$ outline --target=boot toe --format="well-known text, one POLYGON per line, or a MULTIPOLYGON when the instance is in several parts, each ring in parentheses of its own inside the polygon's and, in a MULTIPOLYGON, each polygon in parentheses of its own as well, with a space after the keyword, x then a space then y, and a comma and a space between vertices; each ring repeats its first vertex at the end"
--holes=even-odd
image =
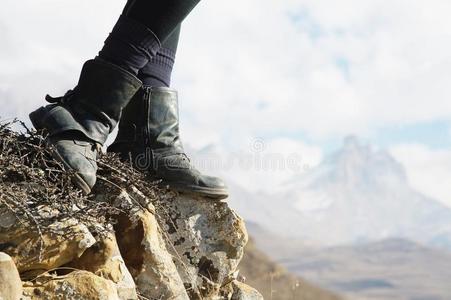
POLYGON ((222 179, 217 177, 203 175, 200 179, 198 184, 199 188, 198 193, 202 194, 208 197, 217 199, 219 200, 227 198, 229 196, 228 189, 225 183, 222 179))
POLYGON ((89 193, 96 181, 96 175, 97 169, 96 158, 97 154, 96 150, 93 150, 93 145, 91 142, 63 139, 65 140, 51 140, 50 144, 54 146, 53 156, 62 163, 67 170, 72 170, 76 172, 75 181, 83 191, 89 193))
POLYGON ((227 190, 227 187, 225 183, 222 179, 217 177, 209 176, 208 176, 205 175, 200 178, 199 185, 205 187, 205 188, 209 188, 221 190, 227 190))

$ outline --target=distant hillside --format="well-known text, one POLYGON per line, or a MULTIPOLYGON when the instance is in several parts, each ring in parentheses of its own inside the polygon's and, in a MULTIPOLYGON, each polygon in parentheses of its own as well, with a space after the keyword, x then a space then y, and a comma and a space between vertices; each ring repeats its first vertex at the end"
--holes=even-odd
POLYGON ((313 247, 300 240, 282 238, 268 232, 256 224, 248 222, 247 226, 249 233, 255 240, 256 246, 264 253, 269 255, 274 262, 287 269, 290 273, 301 277, 316 285, 339 294, 347 299, 384 300, 451 300, 451 287, 449 283, 451 276, 451 252, 444 250, 436 249, 403 239, 388 239, 372 243, 321 248, 313 247))
POLYGON ((250 232, 256 239, 258 247, 268 254, 278 263, 286 268, 293 274, 299 275, 313 283, 330 290, 335 291, 350 299, 385 300, 389 299, 404 300, 451 300, 451 287, 449 283, 451 276, 451 253, 444 251, 426 247, 410 241, 401 239, 391 239, 378 242, 355 246, 355 245, 326 248, 312 248, 298 241, 278 238, 269 234, 265 236, 261 230, 253 232, 256 227, 251 223, 250 232))
POLYGON ((342 298, 334 294, 317 287, 309 283, 304 280, 290 274, 284 269, 270 260, 266 255, 256 248, 252 239, 247 246, 245 254, 239 268, 242 275, 246 277, 246 283, 253 286, 261 292, 266 300, 341 300, 342 298))
POLYGON ((397 239, 390 239, 382 241, 359 246, 337 247, 322 249, 299 250, 289 258, 283 261, 283 265, 293 272, 326 288, 336 291, 353 299, 384 300, 390 299, 409 300, 451 300, 451 253, 426 247, 407 240, 397 239))

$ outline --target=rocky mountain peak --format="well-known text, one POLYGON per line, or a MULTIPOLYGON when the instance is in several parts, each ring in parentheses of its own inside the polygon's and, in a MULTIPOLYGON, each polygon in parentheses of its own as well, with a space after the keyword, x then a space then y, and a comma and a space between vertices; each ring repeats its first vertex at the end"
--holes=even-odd
POLYGON ((279 236, 298 238, 313 245, 324 246, 352 245, 393 238, 403 238, 433 246, 451 248, 451 210, 437 201, 418 192, 410 186, 403 166, 392 157, 388 151, 376 148, 363 142, 358 138, 352 136, 345 139, 342 147, 327 157, 318 165, 301 176, 295 176, 284 185, 282 192, 257 196, 245 195, 247 206, 255 207, 251 213, 244 212, 247 219, 256 223, 279 236), (435 233, 432 237, 431 232, 435 233))
POLYGON ((400 164, 385 150, 376 149, 369 144, 365 144, 358 138, 354 136, 349 136, 344 139, 343 147, 328 157, 325 161, 319 168, 327 168, 329 171, 327 176, 330 176, 329 180, 336 183, 338 182, 352 186, 358 186, 362 187, 371 186, 378 184, 386 186, 393 184, 407 184, 407 177, 404 167, 400 164))

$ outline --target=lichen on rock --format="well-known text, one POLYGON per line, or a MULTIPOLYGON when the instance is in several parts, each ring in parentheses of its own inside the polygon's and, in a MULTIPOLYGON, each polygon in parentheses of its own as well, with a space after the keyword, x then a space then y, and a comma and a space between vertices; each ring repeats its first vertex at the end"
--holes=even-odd
POLYGON ((219 202, 192 196, 180 195, 169 201, 159 200, 156 207, 159 219, 163 227, 166 237, 169 242, 169 250, 176 258, 175 262, 184 283, 189 290, 190 299, 202 299, 218 294, 221 287, 234 280, 235 272, 240 261, 248 238, 243 220, 224 202, 219 202))

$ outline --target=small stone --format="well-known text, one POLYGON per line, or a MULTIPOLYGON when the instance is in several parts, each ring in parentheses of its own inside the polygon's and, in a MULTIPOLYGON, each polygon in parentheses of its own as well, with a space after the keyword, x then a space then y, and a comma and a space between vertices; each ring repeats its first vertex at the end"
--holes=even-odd
POLYGON ((261 300, 265 299, 263 297, 258 291, 251 287, 245 284, 238 281, 233 281, 232 284, 233 290, 233 294, 231 300, 261 300))
POLYGON ((11 257, 4 253, 0 251, 0 299, 5 300, 20 300, 22 293, 22 283, 19 274, 15 265, 11 257))
POLYGON ((15 224, 17 219, 15 215, 10 211, 4 211, 0 212, 0 227, 6 229, 10 228, 11 227, 15 224))
POLYGON ((115 285, 112 281, 103 278, 86 271, 76 271, 64 276, 56 277, 38 283, 34 286, 30 284, 24 286, 24 297, 33 300, 45 300, 52 299, 73 300, 77 299, 104 300, 120 300, 115 285))

